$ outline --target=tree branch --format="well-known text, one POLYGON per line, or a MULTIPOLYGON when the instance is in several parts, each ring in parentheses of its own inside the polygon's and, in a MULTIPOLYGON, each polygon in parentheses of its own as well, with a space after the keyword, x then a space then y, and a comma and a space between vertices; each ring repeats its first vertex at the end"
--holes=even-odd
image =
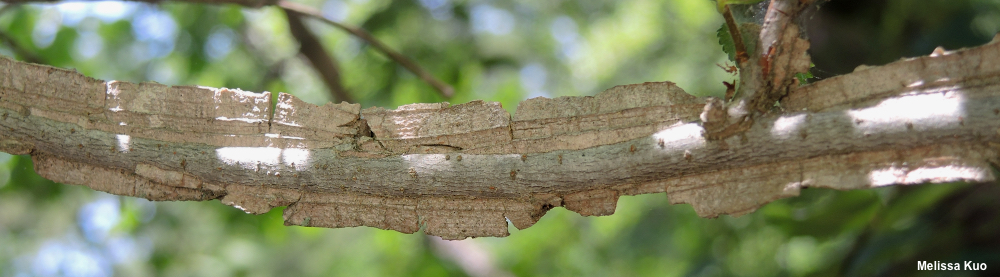
POLYGON ((300 52, 310 63, 321 76, 329 89, 334 102, 342 102, 340 101, 354 102, 342 84, 341 81, 340 71, 335 59, 330 55, 328 55, 320 41, 311 33, 301 19, 298 13, 286 11, 286 17, 292 35, 299 41, 300 47, 300 52))
POLYGON ((901 61, 830 78, 794 90, 782 104, 789 113, 760 115, 742 135, 711 141, 704 139, 698 117, 704 103, 668 82, 618 86, 593 97, 523 100, 513 118, 496 103, 478 101, 451 107, 448 103, 407 105, 393 111, 377 107, 363 110, 356 104, 312 105, 281 93, 271 118, 270 96, 234 90, 97 80, 66 70, 0 58, 0 151, 32 155, 37 173, 56 182, 85 185, 97 190, 155 200, 219 200, 254 214, 285 205, 284 218, 287 225, 331 227, 369 226, 409 233, 421 230, 448 239, 507 235, 507 221, 522 229, 531 226, 550 209, 561 206, 584 215, 613 214, 619 196, 666 192, 672 203, 690 203, 701 217, 747 213, 770 201, 796 195, 802 187, 853 189, 902 184, 997 181, 993 168, 1000 163, 1000 44, 994 42, 978 48, 901 61))
POLYGON ((453 96, 454 92, 452 87, 437 79, 431 74, 414 62, 405 56, 393 50, 363 29, 351 27, 331 20, 324 17, 319 12, 307 6, 292 2, 286 1, 279 1, 277 5, 287 11, 318 19, 337 28, 345 31, 367 42, 377 50, 396 62, 436 89, 442 96, 449 98, 453 96))

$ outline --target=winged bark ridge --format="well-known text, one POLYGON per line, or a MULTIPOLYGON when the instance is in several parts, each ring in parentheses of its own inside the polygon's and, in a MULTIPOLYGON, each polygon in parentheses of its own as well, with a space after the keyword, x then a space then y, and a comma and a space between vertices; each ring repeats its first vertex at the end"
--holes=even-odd
POLYGON ((520 229, 530 227, 550 209, 561 206, 587 216, 613 214, 619 196, 666 192, 672 203, 690 203, 701 217, 747 213, 770 201, 797 195, 801 187, 856 189, 903 184, 995 181, 1000 154, 1000 45, 995 41, 980 47, 873 67, 803 86, 788 82, 805 52, 797 36, 775 42, 793 42, 766 58, 769 66, 745 71, 767 77, 759 84, 741 83, 742 88, 764 87, 785 92, 763 96, 747 92, 728 106, 726 123, 739 127, 725 136, 705 128, 700 116, 707 105, 667 81, 614 87, 593 97, 533 98, 520 103, 513 117, 494 102, 477 101, 453 106, 447 103, 405 105, 394 110, 345 103, 316 106, 282 93, 271 111, 270 92, 254 93, 239 90, 95 80, 72 71, 0 58, 0 150, 13 154, 31 154, 38 174, 54 181, 85 186, 110 193, 162 201, 215 199, 257 215, 283 205, 286 225, 332 227, 368 226, 411 233, 419 231, 449 239, 508 235, 508 222, 520 229), (757 113, 765 103, 775 97, 782 99, 781 109, 757 113))

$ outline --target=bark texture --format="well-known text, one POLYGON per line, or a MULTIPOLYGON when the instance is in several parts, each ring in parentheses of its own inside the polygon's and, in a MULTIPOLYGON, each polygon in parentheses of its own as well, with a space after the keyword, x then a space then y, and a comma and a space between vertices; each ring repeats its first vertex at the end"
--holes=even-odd
POLYGON ((857 189, 900 184, 995 181, 1000 147, 1000 44, 993 43, 977 48, 895 62, 797 88, 781 104, 785 112, 760 116, 746 133, 719 140, 705 140, 699 116, 705 103, 668 82, 618 86, 593 97, 536 98, 523 101, 512 118, 496 103, 477 101, 453 106, 446 103, 406 105, 394 110, 345 103, 314 106, 282 93, 272 112, 269 93, 252 93, 239 90, 95 80, 72 71, 0 58, 0 151, 32 155, 38 173, 54 181, 87 186, 100 191, 155 200, 219 200, 257 215, 277 206, 285 206, 285 224, 327 227, 369 226, 409 233, 420 231, 450 239, 507 235, 508 221, 522 230, 534 224, 549 209, 561 206, 584 215, 612 215, 619 196, 666 192, 672 203, 690 203, 702 217, 747 213, 770 201, 797 195, 801 187, 857 189))

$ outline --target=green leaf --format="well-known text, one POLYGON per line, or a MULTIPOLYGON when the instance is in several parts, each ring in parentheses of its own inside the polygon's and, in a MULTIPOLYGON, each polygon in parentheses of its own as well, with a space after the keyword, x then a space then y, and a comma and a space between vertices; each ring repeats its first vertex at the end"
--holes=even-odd
POLYGON ((735 57, 736 53, 734 42, 727 26, 724 22, 717 32, 717 36, 719 40, 719 43, 722 47, 724 52, 726 52, 730 61, 735 61, 735 57))
POLYGON ((803 72, 795 74, 795 76, 798 80, 801 86, 807 84, 808 81, 807 80, 814 77, 810 72, 803 72))
MULTIPOLYGON (((804 85, 808 83, 808 79, 813 78, 814 78, 814 74, 813 76, 810 71, 805 71, 807 72, 802 72, 795 74, 795 76, 798 80, 800 84, 800 85, 804 85)), ((815 64, 810 63, 810 68, 811 68, 815 67, 815 64)))

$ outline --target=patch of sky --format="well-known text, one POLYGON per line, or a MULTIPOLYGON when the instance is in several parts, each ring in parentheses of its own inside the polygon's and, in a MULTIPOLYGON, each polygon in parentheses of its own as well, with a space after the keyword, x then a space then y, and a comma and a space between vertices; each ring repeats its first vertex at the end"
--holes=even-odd
POLYGON ((515 23, 515 18, 507 11, 503 9, 497 8, 487 4, 477 4, 472 7, 470 11, 473 32, 478 33, 488 33, 496 35, 504 35, 509 33, 513 30, 515 23))
POLYGON ((451 19, 453 16, 452 9, 453 11, 453 4, 448 0, 419 0, 420 4, 430 12, 433 18, 440 21, 451 19))
POLYGON ((146 54, 151 58, 157 58, 166 56, 173 51, 174 43, 178 33, 178 27, 172 16, 167 12, 151 7, 145 7, 134 14, 132 21, 132 30, 135 38, 146 46, 147 50, 146 54))
POLYGON ((148 260, 152 253, 152 240, 148 238, 138 238, 140 239, 124 236, 115 236, 108 239, 105 245, 107 257, 115 264, 123 264, 135 262, 143 262, 148 260))
POLYGON ((108 262, 102 258, 97 251, 87 246, 79 241, 69 238, 65 239, 52 239, 44 242, 32 260, 31 267, 31 275, 36 276, 70 276, 91 277, 112 276, 113 270, 108 262))
POLYGON ((338 0, 329 0, 324 2, 321 11, 323 16, 334 21, 340 22, 346 20, 350 12, 350 6, 342 1, 338 0))
POLYGON ((37 48, 46 48, 52 44, 58 31, 61 26, 61 14, 56 10, 47 8, 40 13, 38 18, 32 31, 32 41, 37 48))
MULTIPOLYGON (((87 22, 86 18, 96 18, 105 22, 111 22, 123 19, 133 14, 142 5, 135 3, 126 3, 114 1, 102 1, 98 2, 65 2, 43 8, 32 32, 32 40, 36 47, 45 48, 52 44, 61 26, 79 27, 82 35, 74 46, 77 54, 83 58, 90 58, 99 53, 103 46, 103 40, 95 34, 84 34, 94 30, 94 23, 80 25, 87 22)), ((147 27, 161 28, 160 31, 176 31, 176 26, 171 18, 163 13, 173 25, 169 26, 156 25, 147 27)), ((169 48, 172 48, 172 42, 161 42, 157 44, 159 48, 167 48, 169 54, 169 48)), ((162 17, 157 18, 145 19, 145 21, 162 21, 162 17)), ((154 49, 151 53, 157 54, 165 52, 154 49)), ((151 33, 144 29, 135 32, 151 33)), ((172 41, 174 37, 170 37, 167 41, 172 41)), ((155 35, 159 32, 151 32, 155 35)))
POLYGON ((62 16, 62 24, 68 26, 75 26, 87 16, 90 12, 88 8, 94 4, 90 4, 82 2, 66 2, 55 5, 55 7, 62 16))
POLYGON ((95 57, 103 49, 104 45, 104 41, 102 37, 98 34, 94 32, 79 32, 79 36, 74 43, 74 49, 81 59, 89 59, 95 57))
POLYGON ((108 236, 111 229, 117 225, 121 219, 120 206, 118 197, 107 195, 83 206, 78 214, 78 223, 84 235, 87 240, 95 243, 104 241, 108 236))
POLYGON ((104 46, 104 38, 97 32, 100 27, 100 21, 94 18, 88 18, 76 23, 77 25, 78 36, 74 43, 74 59, 81 60, 85 60, 93 58, 103 50, 104 46))
POLYGON ((210 33, 204 46, 204 51, 210 60, 218 60, 223 58, 232 51, 236 38, 235 32, 230 28, 222 26, 216 26, 210 33))
POLYGON ((577 25, 569 16, 562 15, 553 20, 550 26, 550 33, 553 38, 559 44, 558 57, 565 60, 574 57, 579 51, 581 44, 577 25))
POLYGON ((527 93, 526 99, 541 97, 551 97, 549 92, 545 90, 545 85, 547 81, 547 71, 545 67, 538 63, 531 63, 521 68, 520 73, 520 79, 522 87, 527 93))
MULTIPOLYGON (((114 276, 113 265, 140 262, 146 262, 152 254, 152 240, 147 237, 136 238, 123 234, 111 234, 111 230, 118 225, 122 218, 120 197, 101 193, 100 197, 80 208, 77 218, 81 233, 71 231, 61 237, 46 240, 35 253, 22 256, 16 259, 15 276, 76 276, 87 277, 114 276)), ((131 201, 139 211, 142 222, 148 222, 155 213, 155 206, 149 201, 141 199, 131 201)))
POLYGON ((93 14, 95 16, 105 22, 113 22, 124 18, 134 13, 141 4, 137 3, 130 3, 118 1, 102 1, 93 3, 92 4, 89 9, 93 14))
POLYGON ((113 22, 129 16, 142 4, 117 1, 99 1, 95 2, 61 2, 55 6, 62 16, 62 24, 68 26, 75 26, 88 16, 93 16, 105 22, 113 22))

